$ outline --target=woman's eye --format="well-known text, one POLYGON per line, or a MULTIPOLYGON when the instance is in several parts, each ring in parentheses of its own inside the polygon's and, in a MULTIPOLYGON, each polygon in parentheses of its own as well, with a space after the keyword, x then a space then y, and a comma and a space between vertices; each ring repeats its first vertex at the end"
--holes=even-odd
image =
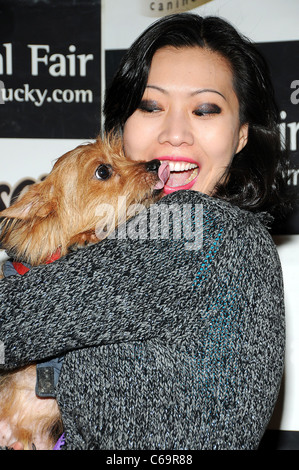
POLYGON ((214 114, 219 114, 221 113, 221 109, 219 106, 211 104, 204 104, 195 109, 193 112, 196 116, 206 116, 214 114))
POLYGON ((151 113, 160 111, 161 109, 156 101, 148 100, 142 100, 138 108, 140 111, 148 113, 151 113))

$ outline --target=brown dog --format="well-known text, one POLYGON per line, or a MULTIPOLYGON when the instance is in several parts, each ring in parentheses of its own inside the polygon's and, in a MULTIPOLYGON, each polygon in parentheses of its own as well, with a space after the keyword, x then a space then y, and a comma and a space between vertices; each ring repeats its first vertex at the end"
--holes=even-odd
MULTIPOLYGON (((169 173, 167 165, 156 160, 149 162, 140 162, 132 161, 124 157, 120 140, 107 138, 90 144, 82 145, 58 159, 51 172, 44 181, 30 186, 26 193, 22 194, 14 204, 0 213, 0 217, 4 217, 1 226, 0 240, 1 246, 17 261, 29 263, 34 266, 50 262, 52 257, 64 256, 72 247, 95 243, 109 235, 114 228, 128 218, 128 210, 135 204, 146 207, 161 198, 161 191, 169 173)), ((39 398, 35 395, 36 365, 31 365, 24 368, 0 376, 0 446, 29 449, 53 449, 56 441, 63 431, 63 425, 56 400, 51 398, 39 398)))

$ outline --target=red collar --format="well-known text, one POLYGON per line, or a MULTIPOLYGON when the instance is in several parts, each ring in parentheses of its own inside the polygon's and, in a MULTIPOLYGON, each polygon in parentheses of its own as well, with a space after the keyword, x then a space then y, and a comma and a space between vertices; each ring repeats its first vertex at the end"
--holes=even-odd
POLYGON ((29 268, 25 266, 22 263, 18 262, 14 262, 13 260, 13 266, 18 273, 18 274, 22 275, 26 273, 28 270, 29 272, 29 268))
MULTIPOLYGON (((31 269, 27 267, 20 262, 13 262, 13 265, 16 271, 21 275, 22 275, 29 271, 31 269)), ((60 249, 56 249, 58 250, 54 253, 46 260, 45 264, 49 264, 56 260, 60 258, 61 253, 60 249)))

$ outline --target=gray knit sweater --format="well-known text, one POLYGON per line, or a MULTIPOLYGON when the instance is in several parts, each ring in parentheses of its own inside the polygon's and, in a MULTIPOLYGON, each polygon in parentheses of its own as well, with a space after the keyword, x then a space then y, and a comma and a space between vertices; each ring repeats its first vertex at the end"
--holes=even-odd
MULTIPOLYGON (((176 449, 256 449, 273 411, 283 371, 285 338, 282 272, 276 249, 260 217, 234 207, 227 203, 192 191, 179 191, 162 199, 156 206, 170 212, 170 208, 191 209, 193 225, 184 231, 176 221, 179 214, 171 218, 168 238, 153 236, 152 220, 134 219, 128 224, 126 237, 117 232, 116 237, 72 254, 50 265, 33 269, 22 277, 13 276, 0 282, 0 339, 5 345, 5 369, 63 354, 65 358, 57 387, 57 399, 62 413, 66 434, 66 449, 176 449), (190 238, 195 227, 197 231, 197 242, 192 245, 190 238)), ((156 217, 158 227, 166 221, 156 217)))

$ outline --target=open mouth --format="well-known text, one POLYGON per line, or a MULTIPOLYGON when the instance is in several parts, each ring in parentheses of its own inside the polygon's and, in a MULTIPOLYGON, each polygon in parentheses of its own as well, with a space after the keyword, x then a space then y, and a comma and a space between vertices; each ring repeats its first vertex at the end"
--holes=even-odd
POLYGON ((168 194, 175 191, 191 189, 195 183, 196 180, 199 174, 199 167, 197 163, 190 159, 182 157, 178 157, 172 160, 170 157, 162 157, 158 159, 163 163, 167 163, 169 167, 170 173, 169 177, 164 186, 164 193, 168 194))

